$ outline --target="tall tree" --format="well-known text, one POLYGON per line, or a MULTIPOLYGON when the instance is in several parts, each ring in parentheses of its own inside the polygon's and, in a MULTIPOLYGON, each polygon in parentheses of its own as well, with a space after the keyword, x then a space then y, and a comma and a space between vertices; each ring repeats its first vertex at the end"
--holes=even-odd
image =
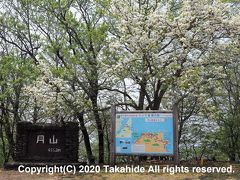
POLYGON ((39 29, 45 37, 49 45, 47 56, 57 63, 59 67, 66 68, 64 72, 68 71, 68 76, 64 76, 72 85, 82 89, 90 100, 98 134, 99 152, 99 162, 104 163, 104 132, 102 119, 100 117, 98 100, 100 87, 106 78, 103 75, 100 67, 102 59, 101 57, 102 50, 106 43, 106 41, 108 26, 104 16, 104 10, 109 3, 105 0, 101 1, 90 1, 78 0, 76 1, 39 1, 36 7, 40 7, 40 14, 43 13, 46 19, 40 19, 40 24, 37 25, 39 29), (49 19, 54 25, 49 24, 49 19))
POLYGON ((188 79, 196 78, 202 80, 195 73, 201 74, 205 71, 203 67, 211 63, 204 60, 208 55, 212 51, 221 44, 221 40, 225 40, 231 37, 232 34, 237 34, 236 21, 235 17, 229 14, 230 11, 226 5, 217 1, 212 4, 208 1, 184 1, 179 4, 173 4, 169 1, 125 1, 118 2, 113 1, 111 10, 115 17, 112 33, 110 49, 116 54, 110 54, 110 57, 115 59, 109 62, 109 69, 112 69, 111 73, 118 77, 120 82, 124 78, 133 82, 138 93, 138 99, 135 99, 133 93, 116 90, 127 98, 133 108, 140 109, 159 109, 163 98, 169 90, 176 88, 180 84, 179 81, 187 83, 188 79))
POLYGON ((239 149, 240 145, 240 133, 240 119, 239 121, 240 113, 240 96, 239 92, 240 84, 240 70, 239 61, 240 63, 239 54, 240 50, 239 45, 239 38, 234 43, 228 46, 228 48, 224 51, 219 51, 211 56, 212 59, 216 59, 216 61, 221 61, 225 77, 217 81, 212 82, 211 86, 205 87, 208 93, 206 107, 205 112, 209 117, 217 122, 219 128, 216 134, 216 137, 218 148, 229 157, 229 159, 233 161, 237 160, 240 155, 239 149))

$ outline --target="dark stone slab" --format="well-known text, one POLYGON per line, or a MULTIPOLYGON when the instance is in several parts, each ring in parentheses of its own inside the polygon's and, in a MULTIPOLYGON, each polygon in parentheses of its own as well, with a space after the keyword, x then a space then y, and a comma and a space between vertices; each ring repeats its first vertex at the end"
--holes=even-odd
POLYGON ((17 124, 16 141, 16 156, 15 161, 20 162, 55 162, 53 163, 60 162, 78 162, 79 130, 78 123, 74 122, 67 122, 63 125, 51 124, 44 124, 36 123, 38 124, 33 124, 29 122, 20 122, 17 124))

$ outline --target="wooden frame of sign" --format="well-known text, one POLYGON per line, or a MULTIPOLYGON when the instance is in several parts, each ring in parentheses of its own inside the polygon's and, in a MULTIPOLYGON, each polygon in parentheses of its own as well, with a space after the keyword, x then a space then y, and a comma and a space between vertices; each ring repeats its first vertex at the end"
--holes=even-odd
POLYGON ((173 163, 177 165, 178 164, 179 164, 178 142, 178 108, 175 104, 173 107, 173 110, 171 111, 152 110, 148 110, 128 111, 116 111, 116 107, 114 104, 111 109, 112 118, 111 121, 111 137, 110 156, 110 163, 111 165, 115 165, 116 163, 116 156, 156 156, 160 157, 162 156, 173 157, 174 161, 173 163), (116 114, 123 114, 125 113, 129 114, 132 113, 162 113, 164 114, 169 113, 167 114, 172 113, 173 117, 173 154, 155 153, 156 154, 152 153, 150 154, 148 153, 136 153, 138 154, 133 153, 125 154, 117 153, 116 150, 116 141, 115 143, 116 135, 116 114))

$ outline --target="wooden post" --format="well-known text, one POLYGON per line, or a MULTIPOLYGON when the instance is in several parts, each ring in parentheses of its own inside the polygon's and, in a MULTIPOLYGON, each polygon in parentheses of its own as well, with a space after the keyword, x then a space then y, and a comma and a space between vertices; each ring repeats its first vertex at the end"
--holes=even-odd
POLYGON ((110 153, 110 165, 113 165, 111 166, 115 165, 116 161, 115 150, 115 130, 116 126, 115 128, 116 114, 116 106, 114 105, 112 105, 111 110, 111 138, 110 153))
POLYGON ((178 143, 178 117, 179 113, 177 104, 174 104, 173 106, 173 110, 174 126, 174 164, 178 165, 179 163, 179 158, 178 145, 179 141, 178 143))
POLYGON ((200 162, 200 166, 203 166, 204 164, 204 159, 205 158, 201 157, 200 162))

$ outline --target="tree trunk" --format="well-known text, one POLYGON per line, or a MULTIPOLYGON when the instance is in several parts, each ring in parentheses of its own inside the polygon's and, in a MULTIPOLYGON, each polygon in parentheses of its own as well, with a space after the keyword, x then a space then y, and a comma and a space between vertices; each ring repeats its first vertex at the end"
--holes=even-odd
POLYGON ((146 82, 147 81, 143 80, 142 81, 140 84, 140 88, 139 99, 138 110, 143 110, 144 106, 144 102, 146 87, 146 82))
POLYGON ((235 162, 235 154, 233 153, 231 154, 229 154, 229 158, 231 162, 235 162))
POLYGON ((153 98, 155 99, 152 101, 154 101, 152 110, 159 110, 162 99, 167 89, 168 88, 165 88, 161 89, 158 93, 157 91, 157 96, 153 98))
POLYGON ((78 119, 80 124, 80 128, 83 134, 85 146, 87 154, 87 157, 90 164, 91 164, 95 163, 95 159, 92 153, 91 145, 90 142, 89 135, 88 133, 84 122, 83 113, 77 113, 77 115, 76 115, 78 119))
POLYGON ((0 136, 2 143, 2 150, 4 161, 4 162, 8 162, 8 156, 6 152, 6 148, 4 134, 3 128, 4 130, 2 123, 0 126, 0 136))
POLYGON ((104 163, 104 134, 103 129, 102 122, 99 115, 98 108, 97 100, 97 96, 95 97, 91 97, 91 101, 92 101, 94 117, 96 122, 98 134, 98 142, 99 144, 98 143, 99 151, 99 163, 104 163))
POLYGON ((106 129, 106 137, 107 145, 107 149, 108 153, 107 151, 108 155, 107 158, 108 156, 108 163, 110 163, 110 152, 111 154, 110 149, 111 141, 110 140, 108 131, 110 130, 107 128, 106 129))
POLYGON ((7 118, 9 117, 6 117, 5 125, 5 129, 7 140, 8 138, 9 152, 9 156, 10 154, 12 158, 15 159, 15 150, 14 152, 15 148, 15 143, 12 130, 11 131, 11 126, 7 118))

